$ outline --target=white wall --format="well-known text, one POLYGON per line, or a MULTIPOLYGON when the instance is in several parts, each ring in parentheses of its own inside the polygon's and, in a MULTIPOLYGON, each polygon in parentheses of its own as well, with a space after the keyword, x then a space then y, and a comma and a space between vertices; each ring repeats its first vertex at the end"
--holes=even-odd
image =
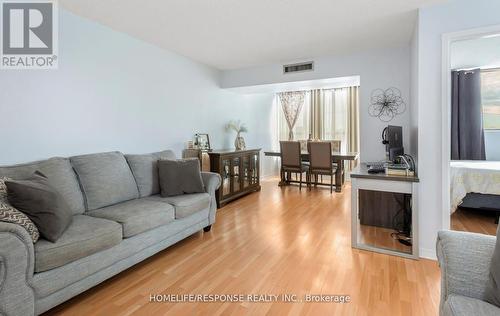
POLYGON ((410 45, 410 104, 412 105, 410 108, 410 140, 411 144, 410 153, 415 159, 418 167, 418 102, 419 80, 419 64, 418 59, 419 55, 419 41, 418 24, 418 20, 417 20, 411 40, 410 45))
POLYGON ((385 158, 385 149, 381 142, 381 132, 388 123, 383 123, 379 119, 368 116, 368 109, 371 93, 373 89, 395 87, 401 90, 403 98, 407 104, 407 109, 405 113, 395 118, 390 124, 403 126, 405 148, 410 148, 410 136, 409 132, 410 112, 409 87, 410 83, 410 58, 409 47, 390 48, 382 50, 374 50, 346 56, 339 56, 314 58, 314 72, 307 72, 283 75, 281 64, 276 64, 252 68, 224 71, 222 78, 222 86, 226 88, 232 88, 293 81, 320 79, 360 75, 360 120, 361 146, 360 153, 362 161, 377 161, 385 158))
POLYGON ((248 125, 250 132, 245 136, 248 147, 261 146, 267 141, 261 116, 271 111, 272 95, 243 96, 220 88, 220 72, 170 52, 166 51, 60 9, 59 34, 59 70, 15 71, 0 70, 0 116, 4 135, 0 140, 0 164, 9 164, 47 158, 53 156, 67 156, 85 153, 116 150, 128 153, 145 153, 169 148, 174 149, 179 156, 186 143, 197 132, 209 133, 214 148, 232 147, 235 135, 224 132, 224 124, 231 119, 240 119, 248 125))
POLYGON ((443 33, 452 32, 496 24, 500 24, 500 1, 482 0, 469 1, 465 0, 456 0, 445 4, 421 9, 419 13, 418 37, 419 41, 418 58, 418 152, 419 163, 420 191, 419 205, 421 254, 435 256, 435 245, 437 231, 442 228, 441 163, 442 155, 447 153, 442 153, 441 127, 441 112, 442 108, 441 99, 441 38, 443 33))
POLYGON ((450 59, 451 69, 486 68, 491 68, 500 67, 500 36, 495 37, 477 38, 465 40, 455 41, 450 45, 450 59))
POLYGON ((486 160, 496 161, 500 161, 500 130, 485 130, 485 140, 486 156, 486 160))

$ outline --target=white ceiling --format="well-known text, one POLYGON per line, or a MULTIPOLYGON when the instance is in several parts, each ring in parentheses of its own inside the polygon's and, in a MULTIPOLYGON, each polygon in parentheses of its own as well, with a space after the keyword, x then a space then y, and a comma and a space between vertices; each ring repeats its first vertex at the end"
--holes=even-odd
POLYGON ((500 67, 500 34, 497 36, 488 36, 475 39, 456 41, 451 44, 451 51, 450 55, 451 67, 453 69, 486 68, 500 67))
POLYGON ((328 55, 348 53, 369 48, 392 47, 404 44, 409 42, 416 18, 416 9, 423 6, 445 2, 447 0, 146 0, 59 0, 62 7, 76 14, 99 22, 112 28, 158 46, 178 53, 219 69, 233 69, 273 63, 293 61, 328 55))

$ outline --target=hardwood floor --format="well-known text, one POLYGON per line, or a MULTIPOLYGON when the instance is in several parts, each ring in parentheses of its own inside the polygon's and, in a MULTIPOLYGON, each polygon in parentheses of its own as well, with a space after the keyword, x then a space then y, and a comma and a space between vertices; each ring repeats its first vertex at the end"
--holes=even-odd
POLYGON ((358 223, 359 240, 361 243, 381 248, 403 252, 410 254, 412 253, 412 247, 405 245, 401 243, 390 235, 395 232, 393 229, 384 228, 380 227, 365 225, 359 225, 358 223))
POLYGON ((209 233, 200 232, 175 245, 50 311, 46 315, 288 315, 438 315, 440 272, 436 262, 422 259, 418 261, 353 249, 350 246, 350 188, 348 184, 341 193, 330 194, 328 187, 299 191, 297 186, 277 187, 278 179, 264 180, 261 191, 230 203, 218 211, 217 220, 209 233), (348 303, 247 303, 149 303, 151 294, 297 294, 300 298, 305 294, 329 294, 350 295, 352 301, 348 303))
POLYGON ((454 230, 472 232, 492 235, 496 235, 497 224, 495 224, 495 216, 492 212, 477 210, 466 209, 462 208, 458 208, 451 216, 451 229, 454 230))

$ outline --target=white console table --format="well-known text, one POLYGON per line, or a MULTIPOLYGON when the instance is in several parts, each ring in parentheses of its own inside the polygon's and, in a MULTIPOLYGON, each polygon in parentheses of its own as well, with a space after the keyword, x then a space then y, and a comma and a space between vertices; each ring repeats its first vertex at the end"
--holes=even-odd
POLYGON ((351 243, 352 247, 372 251, 414 259, 418 259, 418 207, 417 203, 418 185, 419 180, 417 176, 389 176, 384 173, 376 174, 370 174, 366 165, 362 164, 351 172, 352 187, 351 194, 352 230, 351 243), (397 220, 406 224, 406 232, 403 242, 396 238, 398 231, 396 225, 397 220), (411 223, 407 224, 411 218, 411 223))

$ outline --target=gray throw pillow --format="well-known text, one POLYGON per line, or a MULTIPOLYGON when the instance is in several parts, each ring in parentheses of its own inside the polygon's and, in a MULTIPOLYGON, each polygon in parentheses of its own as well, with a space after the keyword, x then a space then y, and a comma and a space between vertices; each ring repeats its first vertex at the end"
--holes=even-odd
POLYGON ((199 159, 193 159, 169 160, 158 160, 159 175, 160 189, 162 197, 174 196, 183 194, 196 193, 201 193, 205 192, 203 181, 201 175, 199 159))
POLYGON ((39 232, 35 224, 24 214, 18 210, 8 203, 7 194, 7 188, 4 182, 12 179, 0 176, 0 221, 14 224, 18 225, 22 227, 27 231, 31 238, 34 243, 38 241, 39 237, 39 232))
POLYGON ((31 177, 25 180, 18 180, 4 181, 7 187, 8 199, 10 204, 28 216, 34 222, 38 229, 41 236, 54 243, 63 233, 72 222, 72 214, 68 205, 64 199, 50 184, 49 179, 37 170, 31 177))
POLYGON ((490 268, 490 279, 488 283, 486 288, 485 295, 486 301, 490 303, 500 307, 500 225, 497 230, 497 238, 492 260, 490 268))

